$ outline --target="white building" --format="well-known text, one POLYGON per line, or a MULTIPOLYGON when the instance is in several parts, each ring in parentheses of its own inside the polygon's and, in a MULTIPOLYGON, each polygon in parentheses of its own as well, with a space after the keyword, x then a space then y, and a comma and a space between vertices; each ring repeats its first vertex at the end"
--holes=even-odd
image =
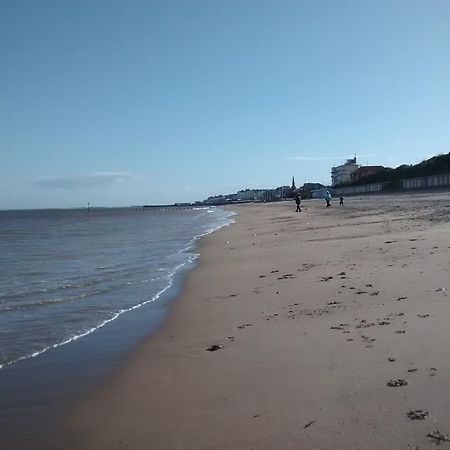
POLYGON ((251 202, 255 200, 257 192, 257 190, 251 189, 245 189, 247 190, 242 190, 237 192, 237 197, 238 201, 247 201, 251 202))
POLYGON ((331 172, 332 186, 338 185, 342 183, 351 182, 351 174, 357 170, 361 166, 356 163, 356 157, 351 159, 347 159, 346 163, 340 166, 332 167, 331 172))

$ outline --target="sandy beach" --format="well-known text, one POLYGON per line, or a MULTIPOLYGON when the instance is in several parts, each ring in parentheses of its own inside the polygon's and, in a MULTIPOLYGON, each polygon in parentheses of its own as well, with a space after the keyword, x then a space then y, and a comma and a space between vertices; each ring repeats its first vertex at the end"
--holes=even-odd
POLYGON ((174 304, 165 325, 156 335, 139 347, 113 376, 76 406, 60 436, 65 449, 404 449, 450 448, 445 435, 450 436, 450 295, 450 242, 449 237, 450 193, 348 198, 341 209, 336 201, 327 209, 322 201, 305 201, 299 214, 292 202, 235 206, 236 223, 201 240, 199 264, 188 276, 181 294, 174 304))

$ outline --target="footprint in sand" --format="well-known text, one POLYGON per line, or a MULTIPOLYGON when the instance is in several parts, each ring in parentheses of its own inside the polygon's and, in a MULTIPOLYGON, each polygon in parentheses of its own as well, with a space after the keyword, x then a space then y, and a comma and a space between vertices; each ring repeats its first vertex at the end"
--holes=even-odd
POLYGON ((376 324, 379 326, 391 325, 391 322, 387 320, 383 320, 379 322, 376 324))
POLYGON ((434 430, 432 431, 425 436, 429 438, 429 440, 439 445, 442 442, 446 442, 450 441, 450 439, 448 436, 448 435, 442 433, 438 430, 434 430))
POLYGON ((266 320, 269 320, 274 318, 278 316, 280 314, 276 313, 272 313, 274 314, 271 314, 265 317, 266 320))
POLYGON ((391 380, 387 382, 387 386, 392 387, 399 387, 408 385, 408 381, 405 379, 395 379, 397 380, 392 379, 391 380))
POLYGON ((247 327, 254 325, 250 323, 245 323, 247 324, 243 324, 236 327, 239 329, 243 329, 247 327))
POLYGON ((319 281, 322 282, 326 282, 333 279, 333 276, 330 276, 326 277, 322 276, 321 280, 319 281))
POLYGON ((346 327, 348 327, 348 324, 341 323, 340 325, 336 326, 331 326, 330 329, 335 330, 346 330, 346 327))
MULTIPOLYGON (((356 325, 356 328, 368 328, 374 326, 376 325, 372 322, 367 322, 367 320, 363 319, 356 325)), ((354 319, 357 320, 359 319, 354 319)))
POLYGON ((429 416, 429 412, 426 410, 422 409, 418 409, 416 410, 412 410, 407 413, 407 417, 411 420, 423 420, 427 417, 429 416))
POLYGON ((288 274, 283 274, 282 276, 277 278, 278 280, 293 279, 297 277, 295 275, 291 273, 286 273, 288 274))

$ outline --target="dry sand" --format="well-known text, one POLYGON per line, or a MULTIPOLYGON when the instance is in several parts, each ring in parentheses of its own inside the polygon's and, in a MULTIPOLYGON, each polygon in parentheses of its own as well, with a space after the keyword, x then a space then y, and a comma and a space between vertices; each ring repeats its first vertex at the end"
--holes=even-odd
POLYGON ((82 401, 67 424, 65 448, 90 449, 405 449, 450 448, 450 442, 435 443, 426 435, 434 430, 450 434, 450 258, 450 194, 347 198, 342 209, 336 201, 328 210, 321 201, 303 202, 302 213, 294 213, 294 203, 235 206, 237 223, 203 239, 199 266, 190 274, 163 330, 139 348, 124 366, 100 390, 82 401), (407 413, 422 409, 424 419, 410 420, 407 413), (407 385, 389 388, 388 381, 407 380, 407 385), (206 351, 212 344, 222 347, 216 351, 206 351))

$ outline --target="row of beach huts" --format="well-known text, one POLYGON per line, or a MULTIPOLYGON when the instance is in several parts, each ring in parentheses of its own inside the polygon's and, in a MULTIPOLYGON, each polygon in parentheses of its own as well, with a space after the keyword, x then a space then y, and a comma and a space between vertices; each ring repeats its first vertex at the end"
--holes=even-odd
MULTIPOLYGON (((438 175, 424 176, 400 180, 401 181, 391 181, 372 183, 368 184, 335 188, 329 188, 328 190, 335 196, 342 196, 368 194, 373 194, 392 191, 423 190, 427 189, 450 188, 450 174, 440 174, 438 175)), ((312 198, 323 198, 327 189, 312 190, 312 198)))

